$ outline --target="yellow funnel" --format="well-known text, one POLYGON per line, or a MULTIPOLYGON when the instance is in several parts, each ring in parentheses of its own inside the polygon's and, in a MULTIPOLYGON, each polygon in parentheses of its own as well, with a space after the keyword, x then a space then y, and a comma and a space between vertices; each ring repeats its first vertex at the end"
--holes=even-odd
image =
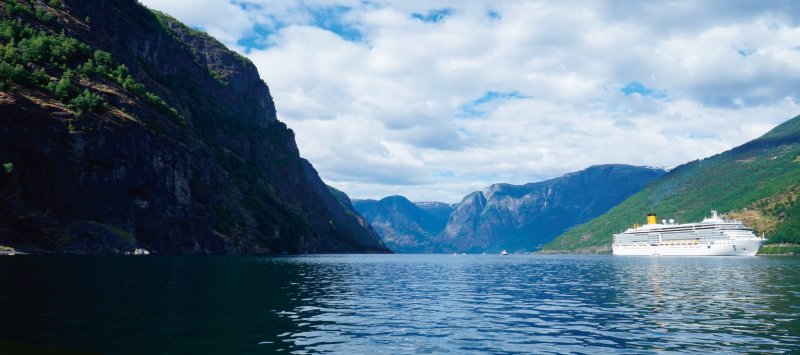
POLYGON ((657 224, 657 218, 656 214, 651 213, 647 215, 647 224, 657 224))

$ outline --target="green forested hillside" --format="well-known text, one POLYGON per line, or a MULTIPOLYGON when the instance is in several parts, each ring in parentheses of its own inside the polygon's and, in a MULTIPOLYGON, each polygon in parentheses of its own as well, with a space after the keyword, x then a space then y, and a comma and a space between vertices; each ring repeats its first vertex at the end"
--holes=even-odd
POLYGON ((656 213, 660 218, 673 218, 679 223, 698 221, 715 209, 731 218, 741 219, 759 233, 766 233, 770 243, 800 243, 800 206, 797 199, 800 194, 800 115, 780 125, 761 137, 736 148, 708 158, 681 165, 598 218, 571 229, 543 247, 544 252, 609 252, 613 233, 618 233, 634 223, 643 223, 646 213, 656 213))

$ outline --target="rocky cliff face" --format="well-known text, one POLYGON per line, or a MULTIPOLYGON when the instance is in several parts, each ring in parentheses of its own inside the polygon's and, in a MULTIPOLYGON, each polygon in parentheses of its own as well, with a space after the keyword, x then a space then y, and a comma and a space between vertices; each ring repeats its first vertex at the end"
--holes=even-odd
POLYGON ((401 253, 422 253, 431 251, 431 239, 443 231, 453 207, 447 204, 436 202, 413 203, 404 197, 400 196, 391 196, 380 200, 356 200, 353 204, 356 210, 364 216, 378 233, 384 242, 391 250, 401 253))
POLYGON ((468 195, 458 204, 450 205, 439 203, 413 203, 400 196, 388 197, 379 201, 369 200, 357 201, 354 206, 373 226, 388 245, 398 252, 442 252, 497 253, 504 249, 513 252, 537 250, 541 246, 569 228, 598 216, 641 189, 652 180, 665 174, 664 170, 623 165, 603 165, 592 167, 557 178, 541 182, 522 185, 496 184, 468 195))
POLYGON ((622 165, 600 165, 542 182, 520 185, 496 184, 467 196, 453 212, 443 233, 432 240, 439 250, 447 252, 498 252, 503 249, 513 252, 537 250, 540 246, 569 228, 598 216, 638 191, 652 180, 665 174, 664 170, 622 165))
MULTIPOLYGON (((18 51, 26 50, 19 37, 39 32, 63 42, 73 38, 84 45, 62 62, 26 58, 20 67, 37 79, 7 83, 0 93, 0 162, 14 167, 8 171, 0 171, 0 243, 35 252, 123 252, 137 247, 164 253, 302 253, 325 252, 388 252, 377 236, 349 206, 333 195, 311 166, 300 158, 292 131, 276 119, 276 111, 268 89, 253 64, 206 35, 182 25, 166 15, 151 12, 134 1, 66 0, 54 6, 38 2, 11 2, 22 7, 0 9, 4 26, 30 27, 35 31, 12 33, 17 38, 2 45, 7 48, 18 44, 18 51), (105 104, 84 113, 74 99, 67 104, 54 84, 64 82, 68 71, 76 73, 71 85, 100 97, 105 104), (84 70, 89 60, 98 67, 97 49, 111 54, 114 71, 84 70)), ((46 54, 56 59, 54 43, 46 54)))

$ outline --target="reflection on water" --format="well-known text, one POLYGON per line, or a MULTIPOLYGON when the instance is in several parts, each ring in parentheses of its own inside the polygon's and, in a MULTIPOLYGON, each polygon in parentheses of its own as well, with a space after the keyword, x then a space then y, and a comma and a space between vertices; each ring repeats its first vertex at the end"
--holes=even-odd
POLYGON ((799 284, 796 260, 783 258, 685 258, 547 257, 452 256, 326 257, 292 258, 284 262, 299 265, 304 282, 298 284, 297 297, 302 303, 292 310, 282 311, 281 316, 294 320, 298 330, 280 334, 280 342, 286 344, 286 349, 301 353, 363 351, 378 348, 388 352, 440 352, 444 351, 541 352, 624 352, 631 349, 685 352, 787 352, 800 346, 797 310, 799 284))
POLYGON ((797 309, 785 302, 797 303, 797 275, 793 267, 797 263, 790 259, 744 258, 661 258, 655 257, 643 263, 638 260, 620 260, 617 274, 618 286, 622 302, 635 310, 638 316, 637 326, 630 330, 632 337, 629 346, 681 351, 737 351, 780 352, 797 348, 800 331, 796 319, 797 309), (785 293, 787 284, 795 290, 791 293, 785 293))
POLYGON ((0 259, 0 272, 9 277, 0 288, 0 341, 54 345, 70 349, 122 352, 189 352, 387 353, 494 352, 499 353, 630 352, 790 352, 800 348, 800 288, 799 259, 790 258, 692 258, 595 256, 387 255, 365 256, 349 255, 269 258, 255 257, 83 257, 29 257, 0 259))

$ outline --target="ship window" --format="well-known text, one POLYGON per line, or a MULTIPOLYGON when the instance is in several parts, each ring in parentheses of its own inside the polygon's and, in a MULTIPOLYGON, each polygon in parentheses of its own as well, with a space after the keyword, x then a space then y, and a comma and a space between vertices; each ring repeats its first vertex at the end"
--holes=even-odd
POLYGON ((706 247, 709 249, 712 247, 709 245, 706 247))

